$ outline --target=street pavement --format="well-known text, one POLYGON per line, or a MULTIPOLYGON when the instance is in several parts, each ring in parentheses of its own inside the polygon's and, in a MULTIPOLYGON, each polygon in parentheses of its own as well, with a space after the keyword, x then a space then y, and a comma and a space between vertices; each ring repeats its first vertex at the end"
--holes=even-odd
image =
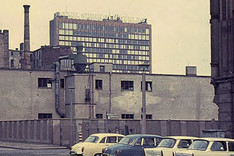
POLYGON ((13 156, 17 155, 18 156, 68 156, 69 154, 69 150, 68 148, 63 146, 59 146, 48 144, 42 144, 28 143, 10 142, 0 141, 0 156, 13 156))

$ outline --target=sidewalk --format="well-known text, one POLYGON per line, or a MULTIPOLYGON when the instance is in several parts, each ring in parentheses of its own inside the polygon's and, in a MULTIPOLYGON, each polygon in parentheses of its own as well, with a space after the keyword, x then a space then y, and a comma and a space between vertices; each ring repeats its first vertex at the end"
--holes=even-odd
POLYGON ((60 146, 49 144, 44 144, 30 143, 26 143, 14 142, 0 141, 0 147, 5 148, 19 149, 26 150, 41 150, 45 149, 43 150, 48 149, 66 149, 68 148, 64 146, 60 146))

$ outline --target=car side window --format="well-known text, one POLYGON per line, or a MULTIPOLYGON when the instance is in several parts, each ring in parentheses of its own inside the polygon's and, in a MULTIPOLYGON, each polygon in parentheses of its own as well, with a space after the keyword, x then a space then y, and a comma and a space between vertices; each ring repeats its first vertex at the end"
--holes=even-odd
POLYGON ((228 142, 228 147, 229 151, 234 151, 234 142, 228 142))
POLYGON ((189 140, 181 139, 178 145, 178 148, 188 148, 192 142, 193 141, 189 140))
POLYGON ((135 144, 136 145, 141 145, 142 139, 143 138, 141 138, 137 140, 135 144))
POLYGON ((227 150, 226 146, 226 142, 222 141, 216 141, 212 144, 211 151, 226 151, 227 150))
POLYGON ((162 138, 155 138, 156 140, 156 146, 158 146, 158 145, 162 140, 162 138))
POLYGON ((144 138, 143 142, 143 146, 146 147, 154 147, 155 146, 154 139, 155 138, 144 138))
POLYGON ((116 143, 117 142, 117 138, 113 136, 111 137, 107 137, 106 143, 116 143))
POLYGON ((98 143, 105 143, 106 137, 105 137, 98 143))
POLYGON ((123 137, 120 137, 119 135, 118 139, 118 143, 123 137))

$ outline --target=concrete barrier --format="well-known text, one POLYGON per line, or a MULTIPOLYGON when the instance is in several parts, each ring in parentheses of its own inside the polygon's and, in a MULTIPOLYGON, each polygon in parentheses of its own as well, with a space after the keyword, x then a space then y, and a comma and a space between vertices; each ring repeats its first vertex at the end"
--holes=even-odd
MULTIPOLYGON (((63 146, 69 146, 72 144, 79 142, 81 134, 83 142, 90 134, 97 133, 107 132, 116 133, 116 132, 127 135, 140 133, 140 120, 116 120, 96 119, 92 120, 84 119, 74 119, 72 125, 70 119, 50 119, 46 120, 31 120, 9 121, 0 121, 0 140, 3 141, 26 142, 51 144, 63 146), (73 126, 73 128, 70 127, 73 126), (73 131, 70 130, 73 129, 73 131)), ((191 120, 187 121, 183 120, 147 120, 147 134, 155 134, 163 136, 172 135, 194 136, 198 137, 202 136, 202 130, 207 129, 218 129, 218 122, 213 120, 211 121, 201 121, 191 120)))

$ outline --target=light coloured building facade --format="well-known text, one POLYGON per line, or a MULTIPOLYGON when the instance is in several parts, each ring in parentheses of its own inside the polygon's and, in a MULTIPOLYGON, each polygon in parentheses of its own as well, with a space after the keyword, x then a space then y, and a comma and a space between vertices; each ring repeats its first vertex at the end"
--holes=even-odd
POLYGON ((50 21, 50 46, 71 46, 72 51, 77 51, 75 47, 79 42, 83 42, 84 49, 83 53, 87 56, 89 63, 97 62, 98 63, 113 63, 113 72, 130 73, 141 73, 142 69, 138 66, 145 63, 147 66, 145 71, 151 74, 152 70, 152 65, 151 37, 151 25, 147 23, 147 19, 143 19, 146 21, 130 22, 126 22, 120 17, 115 17, 111 16, 97 20, 89 16, 87 19, 77 18, 71 17, 68 15, 57 12, 54 16, 54 19, 50 21))
MULTIPOLYGON (((60 71, 59 86, 59 103, 56 107, 55 85, 56 79, 55 71, 17 70, 1 70, 0 75, 0 107, 0 120, 26 119, 61 118, 63 113, 65 118, 70 117, 72 109, 73 118, 107 118, 107 113, 109 118, 128 119, 141 119, 141 105, 142 97, 141 86, 142 74, 132 74, 114 73, 107 71, 103 72, 99 72, 81 73, 72 73, 64 71, 60 71), (58 108, 61 113, 58 116, 58 108)), ((218 108, 213 102, 213 94, 214 90, 210 83, 210 77, 206 76, 186 75, 172 75, 146 74, 146 103, 147 119, 160 120, 176 119, 181 120, 208 120, 218 118, 218 108)), ((95 65, 95 69, 99 69, 103 64, 95 65)), ((104 69, 111 69, 108 66, 104 69)))

